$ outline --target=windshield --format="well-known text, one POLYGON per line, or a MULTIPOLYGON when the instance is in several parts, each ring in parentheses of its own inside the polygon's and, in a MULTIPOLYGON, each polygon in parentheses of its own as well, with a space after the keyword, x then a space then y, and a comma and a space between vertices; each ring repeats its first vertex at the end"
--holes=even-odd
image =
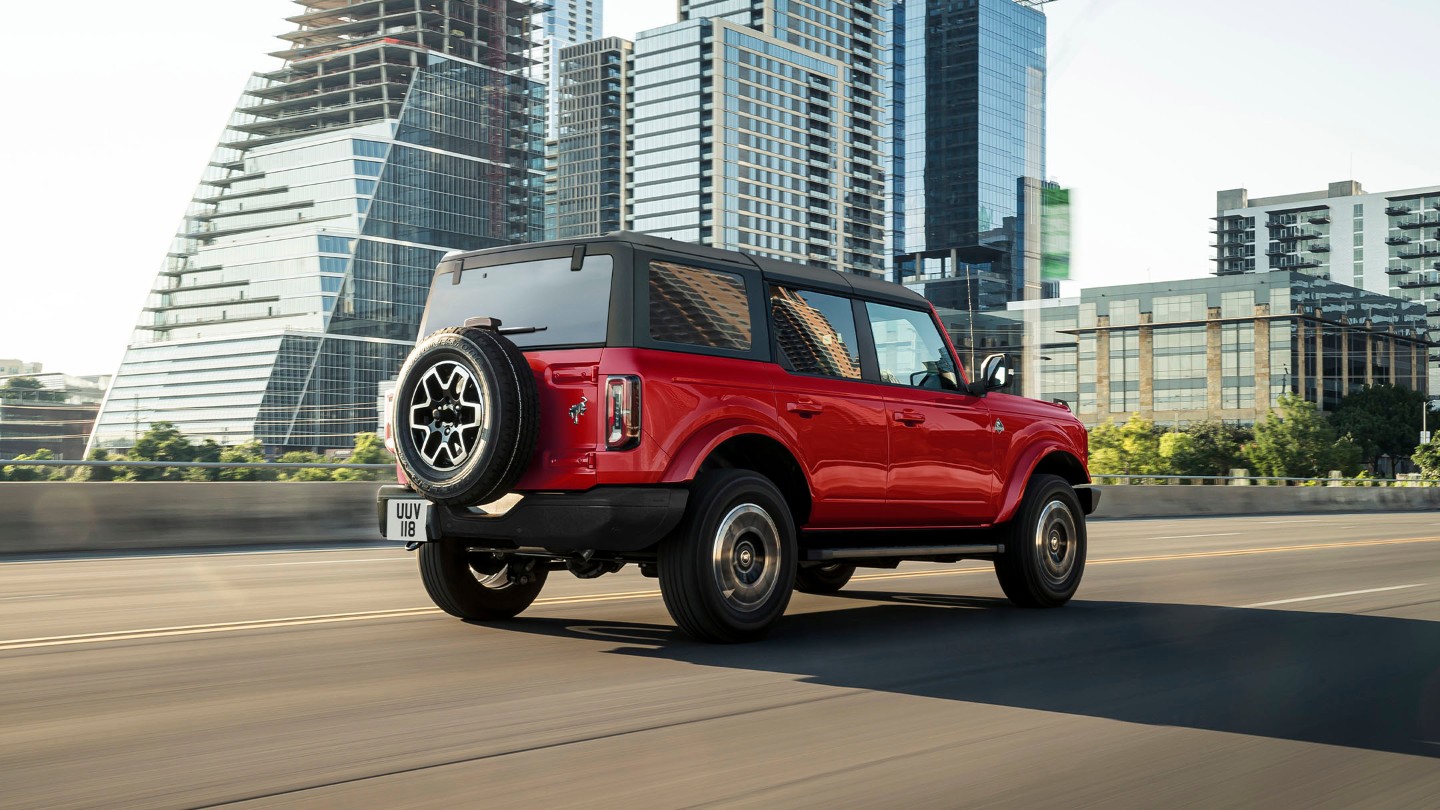
POLYGON ((587 256, 580 271, 570 271, 571 258, 567 257, 490 266, 463 271, 459 285, 453 284, 451 274, 437 274, 419 332, 421 337, 443 328, 462 325, 470 317, 492 317, 500 319, 503 327, 546 327, 543 331, 511 333, 506 336, 520 347, 598 345, 606 342, 613 262, 609 255, 587 256))

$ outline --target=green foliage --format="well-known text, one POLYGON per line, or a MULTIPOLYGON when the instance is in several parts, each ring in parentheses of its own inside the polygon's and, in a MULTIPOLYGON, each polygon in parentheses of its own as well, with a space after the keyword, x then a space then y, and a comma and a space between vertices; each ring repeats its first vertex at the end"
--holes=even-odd
MULTIPOLYGON (((207 438, 199 444, 194 446, 192 461, 210 463, 219 462, 224 448, 212 439, 207 438)), ((193 468, 184 470, 184 479, 188 481, 214 481, 219 480, 220 469, 193 468)))
POLYGON ((1424 478, 1429 479, 1440 478, 1440 442, 1432 441, 1414 448, 1411 458, 1424 478))
MULTIPOLYGON (((55 467, 7 465, 0 472, 0 480, 16 482, 41 481, 62 481, 68 478, 70 470, 63 467, 55 467)), ((30 460, 55 460, 55 455, 51 450, 42 448, 31 454, 22 454, 15 456, 13 460, 21 461, 30 460)))
MULTIPOLYGON (((219 461, 230 463, 247 463, 262 464, 267 461, 261 443, 257 440, 224 449, 221 453, 219 461)), ((231 481, 269 481, 276 480, 277 472, 263 467, 244 468, 219 470, 218 480, 231 481)))
POLYGON ((1224 476, 1237 467, 1244 467, 1242 447, 1253 440, 1253 432, 1250 428, 1223 424, 1215 421, 1207 421, 1188 426, 1182 431, 1192 439, 1183 456, 1172 459, 1172 465, 1178 474, 1224 476))
MULTIPOLYGON (((334 471, 314 468, 283 470, 279 472, 279 480, 286 481, 331 481, 334 471)), ((325 463, 324 457, 318 454, 309 452, 292 451, 281 455, 276 461, 280 463, 325 463)))
POLYGON ((1135 414, 1123 425, 1118 426, 1109 421, 1091 430, 1090 437, 1090 468, 1093 475, 1161 475, 1169 473, 1170 467, 1161 453, 1161 433, 1151 421, 1135 414))
MULTIPOLYGON (((381 464, 394 465, 395 459, 384 447, 383 439, 374 432, 363 432, 356 435, 354 450, 345 462, 356 464, 381 464)), ((384 471, 341 469, 333 471, 333 479, 339 481, 354 481, 361 480, 370 481, 390 478, 391 474, 384 471)))
POLYGON ((1291 394, 1284 394, 1277 400, 1278 407, 1256 424, 1254 441, 1247 445, 1244 455, 1253 473, 1265 476, 1290 477, 1324 477, 1336 469, 1349 476, 1359 468, 1362 454, 1360 447, 1348 436, 1339 437, 1312 403, 1291 394))
POLYGON ((1422 411, 1428 400, 1423 393, 1400 386, 1388 384, 1379 384, 1365 387, 1345 397, 1329 416, 1329 422, 1339 435, 1349 434, 1360 448, 1362 461, 1378 473, 1382 456, 1401 458, 1412 452, 1422 427, 1422 411))
POLYGON ((45 390, 39 378, 25 376, 10 378, 0 385, 0 399, 9 402, 57 403, 65 401, 65 395, 61 392, 45 390))
MULTIPOLYGON (((150 429, 140 436, 129 454, 131 459, 139 461, 171 461, 184 462, 194 460, 195 448, 173 423, 162 421, 151 425, 150 429)), ((184 480, 185 476, 180 468, 128 468, 128 479, 139 481, 165 480, 169 481, 184 480)))
MULTIPOLYGON (((72 480, 80 481, 107 482, 116 480, 118 472, 117 468, 102 466, 88 466, 78 468, 72 480)), ((96 461, 112 460, 108 451, 97 447, 87 456, 87 460, 96 461)))

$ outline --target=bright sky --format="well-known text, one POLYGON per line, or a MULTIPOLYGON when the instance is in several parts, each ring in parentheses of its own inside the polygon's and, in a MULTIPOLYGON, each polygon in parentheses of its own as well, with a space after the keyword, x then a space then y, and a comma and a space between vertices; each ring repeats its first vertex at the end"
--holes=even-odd
MULTIPOLYGON (((1245 186, 1257 197, 1315 189, 1352 176, 1372 192, 1440 183, 1440 106, 1435 97, 1434 36, 1440 29, 1440 4, 1432 0, 1368 0, 1364 4, 1296 0, 1058 0, 1046 8, 1049 17, 1048 164, 1050 178, 1075 189, 1074 274, 1081 286, 1196 277, 1212 271, 1209 228, 1217 189, 1245 186)), ((25 3, 9 10, 11 37, 4 52, 8 114, 0 132, 0 239, 0 356, 43 362, 48 370, 82 374, 113 373, 186 203, 248 73, 278 64, 267 57, 296 7, 287 0, 68 0, 61 21, 50 3, 25 3)), ((674 0, 610 0, 605 11, 605 33, 624 36, 674 20, 674 0)))

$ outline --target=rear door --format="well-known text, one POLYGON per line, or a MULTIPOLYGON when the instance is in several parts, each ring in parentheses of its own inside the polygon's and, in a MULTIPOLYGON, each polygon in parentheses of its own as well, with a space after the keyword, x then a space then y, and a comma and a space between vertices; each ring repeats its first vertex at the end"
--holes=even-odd
POLYGON ((979 524, 992 520, 997 487, 994 471, 993 420, 983 400, 961 391, 957 364, 931 312, 866 301, 862 307, 874 342, 879 378, 884 388, 889 441, 886 514, 896 526, 979 524))
POLYGON ((850 298, 773 284, 767 289, 776 359, 783 372, 775 384, 776 411, 800 452, 812 485, 813 505, 809 526, 817 528, 865 525, 874 521, 877 510, 883 506, 887 481, 887 431, 884 396, 877 386, 863 384, 857 328, 850 298))

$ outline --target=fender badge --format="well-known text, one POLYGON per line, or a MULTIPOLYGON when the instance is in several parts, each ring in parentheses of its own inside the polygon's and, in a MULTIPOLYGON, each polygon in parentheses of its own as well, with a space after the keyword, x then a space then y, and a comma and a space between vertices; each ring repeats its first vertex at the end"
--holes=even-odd
POLYGON ((573 424, 578 425, 579 417, 586 413, 588 401, 586 397, 582 396, 579 402, 569 408, 569 415, 573 424))
POLYGON ((1003 433, 1005 428, 1001 420, 997 419, 996 420, 993 427, 995 433, 1003 433))

